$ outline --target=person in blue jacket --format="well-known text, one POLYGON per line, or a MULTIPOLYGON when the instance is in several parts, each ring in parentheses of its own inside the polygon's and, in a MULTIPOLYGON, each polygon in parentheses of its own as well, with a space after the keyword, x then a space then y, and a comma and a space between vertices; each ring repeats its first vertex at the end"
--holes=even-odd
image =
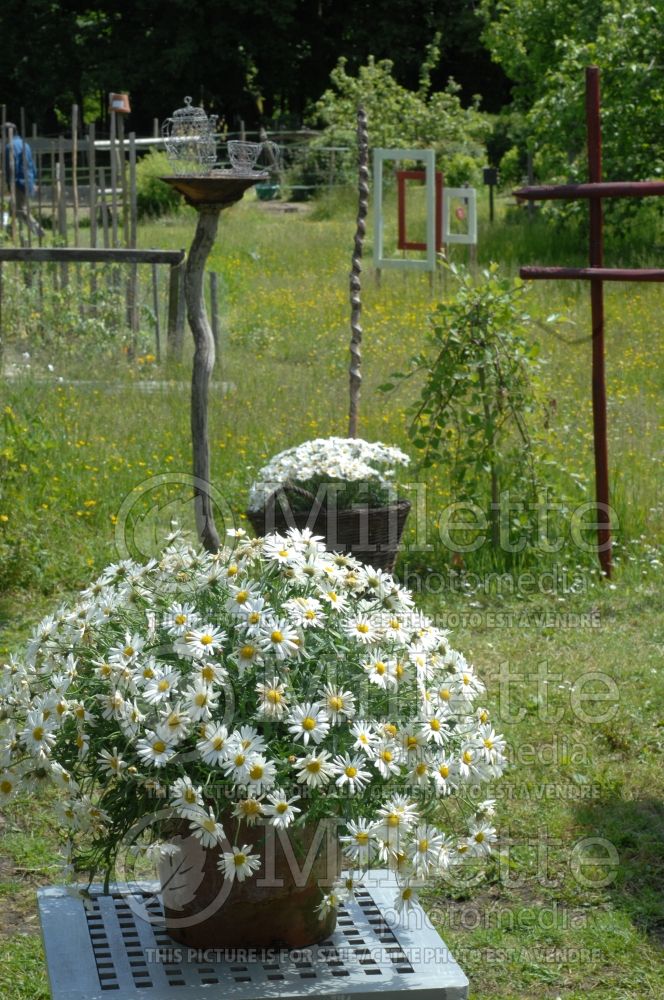
POLYGON ((16 215, 19 220, 26 223, 34 234, 38 236, 43 236, 44 232, 37 220, 30 214, 28 206, 29 199, 35 195, 37 176, 31 149, 29 144, 23 140, 14 124, 8 121, 5 125, 5 133, 4 166, 6 185, 10 192, 15 191, 15 205, 16 215))

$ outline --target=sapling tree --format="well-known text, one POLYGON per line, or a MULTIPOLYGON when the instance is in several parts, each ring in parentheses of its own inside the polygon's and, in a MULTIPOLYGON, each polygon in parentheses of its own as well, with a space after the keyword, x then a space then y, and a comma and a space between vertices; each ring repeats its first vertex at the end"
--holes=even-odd
POLYGON ((493 549, 506 548, 505 541, 516 528, 522 537, 536 521, 537 484, 531 418, 537 404, 534 377, 539 366, 537 346, 525 336, 531 319, 524 309, 525 286, 520 280, 501 277, 494 263, 476 279, 464 270, 448 266, 456 289, 434 309, 425 348, 413 357, 406 372, 395 372, 381 390, 390 391, 401 380, 413 378, 421 382, 419 395, 409 409, 409 433, 414 446, 420 450, 422 468, 439 462, 445 468, 453 501, 488 505, 493 549))

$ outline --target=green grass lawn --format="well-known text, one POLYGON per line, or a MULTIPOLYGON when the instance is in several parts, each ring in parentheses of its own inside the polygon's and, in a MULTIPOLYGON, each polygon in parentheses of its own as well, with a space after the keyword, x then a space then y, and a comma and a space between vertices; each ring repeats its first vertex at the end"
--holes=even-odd
MULTIPOLYGON (((491 716, 509 741, 511 767, 495 789, 501 845, 483 881, 431 887, 425 901, 434 921, 469 976, 473 1000, 658 998, 664 995, 664 782, 662 778, 664 610, 661 563, 664 540, 662 461, 664 342, 660 334, 661 289, 648 285, 606 287, 610 457, 618 560, 612 584, 599 581, 592 554, 566 544, 561 557, 527 553, 513 575, 487 583, 495 564, 481 552, 468 563, 474 586, 448 588, 450 557, 438 539, 439 510, 452 499, 440 469, 411 475, 427 513, 418 525, 412 517, 398 571, 439 624, 452 629, 455 646, 466 653, 488 685, 491 716), (541 574, 556 571, 559 581, 553 592, 541 574)), ((2 383, 0 442, 0 656, 19 649, 34 621, 125 551, 148 556, 172 516, 191 526, 188 369, 133 362, 75 341, 35 334, 37 321, 10 313, 9 349, 31 351, 31 368, 2 383)), ((223 286, 221 355, 211 395, 211 456, 218 524, 243 523, 247 488, 257 468, 274 452, 308 438, 346 433, 349 322, 348 275, 354 225, 354 202, 342 200, 301 214, 281 214, 249 200, 224 215, 210 262, 223 286)), ((588 288, 562 283, 532 288, 531 311, 536 321, 555 311, 571 317, 554 335, 534 324, 546 365, 541 389, 550 403, 551 483, 563 491, 561 467, 578 475, 578 493, 566 494, 569 509, 593 496, 588 288)), ((0 816, 0 996, 5 1000, 38 1000, 48 995, 35 911, 35 888, 59 878, 49 802, 18 802, 0 816)), ((432 294, 427 278, 386 272, 379 288, 368 265, 364 274, 362 436, 409 447, 406 424, 407 393, 385 397, 375 389, 419 347, 442 280, 432 294)), ((567 263, 585 249, 538 221, 529 231, 524 219, 480 228, 480 260, 495 256, 511 269, 524 262, 567 263)), ((141 246, 188 246, 194 219, 186 214, 141 228, 141 246)), ((142 358, 151 350, 147 325, 142 358)))

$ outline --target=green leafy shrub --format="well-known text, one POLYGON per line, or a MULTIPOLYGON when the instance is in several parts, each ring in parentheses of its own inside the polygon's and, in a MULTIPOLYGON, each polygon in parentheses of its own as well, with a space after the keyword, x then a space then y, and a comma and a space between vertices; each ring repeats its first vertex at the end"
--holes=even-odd
POLYGON ((139 219, 155 218, 177 212, 182 204, 182 197, 171 186, 160 179, 162 176, 172 174, 172 169, 165 152, 152 149, 147 155, 139 160, 136 167, 137 187, 137 207, 139 219))

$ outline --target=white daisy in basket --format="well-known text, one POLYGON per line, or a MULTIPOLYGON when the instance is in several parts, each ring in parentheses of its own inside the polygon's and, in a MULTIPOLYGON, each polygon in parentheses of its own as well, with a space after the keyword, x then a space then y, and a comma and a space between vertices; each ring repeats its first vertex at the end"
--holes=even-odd
POLYGON ((344 848, 344 852, 353 863, 363 868, 368 867, 370 861, 377 848, 375 837, 380 826, 374 822, 364 818, 360 818, 355 821, 349 821, 346 825, 348 833, 340 838, 344 848))
POLYGON ((275 827, 285 829, 295 820, 297 814, 302 810, 293 804, 299 801, 299 796, 288 797, 287 793, 280 789, 276 789, 267 795, 267 802, 263 804, 263 811, 264 815, 268 816, 271 824, 275 827))
POLYGON ((170 797, 169 801, 178 814, 186 818, 193 814, 198 813, 203 807, 203 800, 201 786, 195 786, 189 777, 186 776, 176 779, 170 789, 170 797))
POLYGON ((194 811, 188 816, 190 828, 193 834, 201 843, 204 848, 213 848, 217 846, 224 840, 225 834, 222 824, 217 819, 211 808, 207 810, 202 809, 194 811))
POLYGON ((223 873, 225 879, 232 882, 236 878, 238 882, 242 882, 261 867, 260 855, 251 853, 252 845, 245 844, 239 847, 234 845, 231 852, 224 852, 218 862, 218 867, 223 873))

